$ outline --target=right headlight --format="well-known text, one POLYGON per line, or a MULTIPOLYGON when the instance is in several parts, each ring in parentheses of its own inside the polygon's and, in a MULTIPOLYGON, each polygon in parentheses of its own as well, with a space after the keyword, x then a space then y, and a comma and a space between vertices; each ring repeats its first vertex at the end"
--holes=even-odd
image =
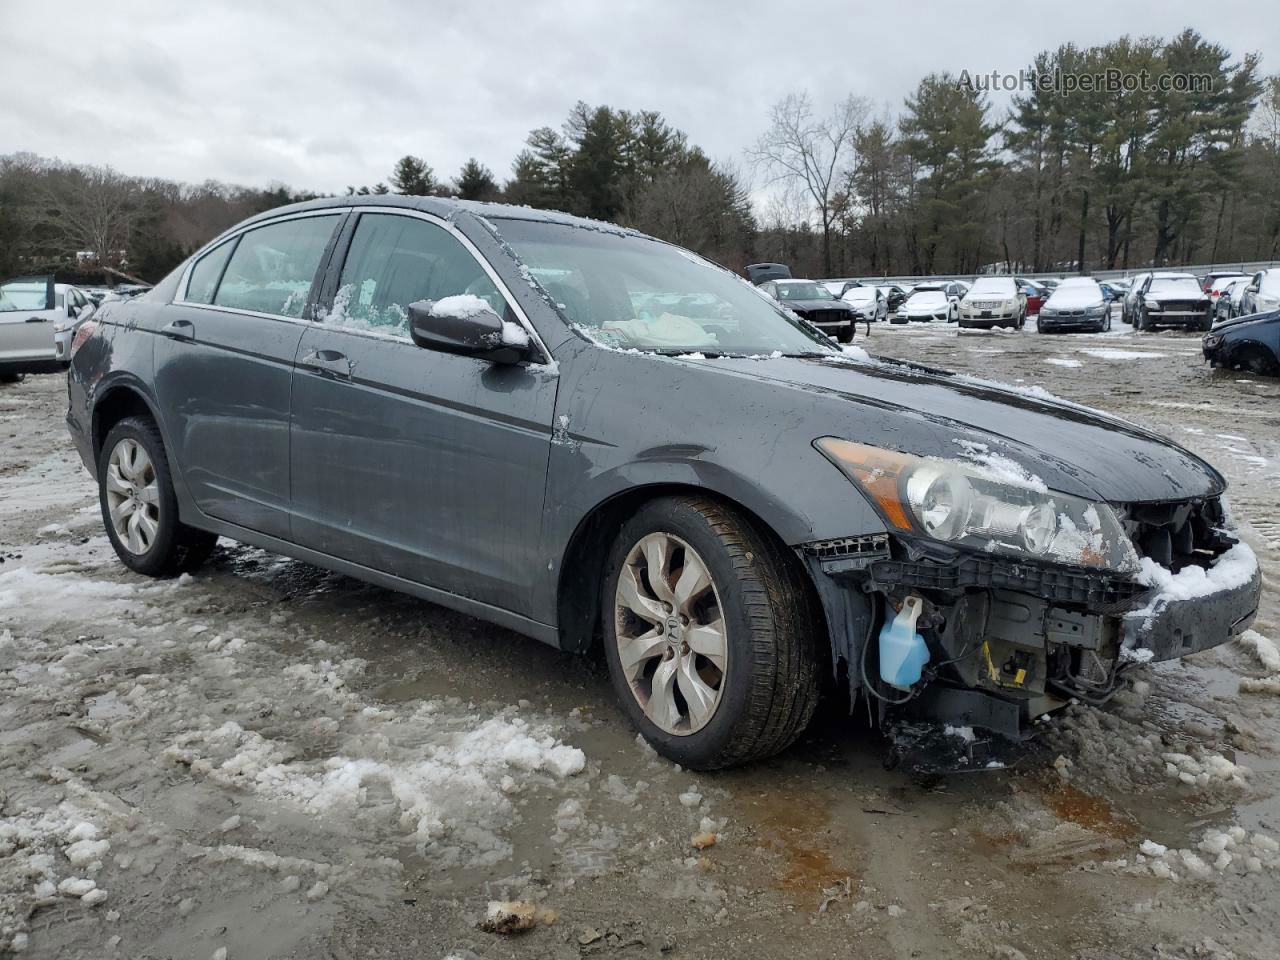
POLYGON ((1136 572, 1139 560, 1120 520, 1110 505, 1052 491, 1008 459, 983 451, 974 453, 976 460, 919 457, 827 436, 814 442, 816 447, 861 488, 893 530, 983 551, 1123 572, 1136 572))

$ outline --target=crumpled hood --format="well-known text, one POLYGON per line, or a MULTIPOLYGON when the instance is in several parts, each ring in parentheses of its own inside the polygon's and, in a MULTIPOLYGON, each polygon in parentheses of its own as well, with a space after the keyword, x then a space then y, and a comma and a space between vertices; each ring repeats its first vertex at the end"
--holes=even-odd
POLYGON ((795 399, 796 407, 810 409, 803 422, 814 430, 814 439, 827 434, 918 455, 951 458, 973 457, 974 444, 985 445, 991 454, 1014 461, 1053 490, 1114 503, 1173 500, 1217 495, 1227 487, 1224 478, 1206 462, 1163 437, 1097 411, 1014 388, 931 368, 891 361, 857 362, 841 357, 754 359, 724 357, 686 361, 712 373, 787 387, 807 396, 795 399))

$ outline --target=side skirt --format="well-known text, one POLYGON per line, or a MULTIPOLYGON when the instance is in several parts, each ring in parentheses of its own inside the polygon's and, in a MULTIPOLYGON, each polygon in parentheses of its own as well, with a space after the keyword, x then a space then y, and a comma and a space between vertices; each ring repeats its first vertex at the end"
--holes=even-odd
MULTIPOLYGON (((560 649, 558 627, 542 623, 501 608, 379 571, 223 521, 199 514, 197 523, 191 525, 228 538, 337 572, 375 585, 407 594, 533 638, 560 649)), ((189 522, 188 517, 183 515, 184 522, 189 522)))

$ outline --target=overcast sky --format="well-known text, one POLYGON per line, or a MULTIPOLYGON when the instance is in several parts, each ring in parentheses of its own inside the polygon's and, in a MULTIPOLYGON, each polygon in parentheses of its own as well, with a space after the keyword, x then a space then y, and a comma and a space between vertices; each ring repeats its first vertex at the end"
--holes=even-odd
POLYGON ((1280 17, 1264 13, 1270 2, 1179 0, 949 3, 771 2, 666 2, 662 0, 472 0, 447 4, 396 0, 169 3, 0 0, 0 154, 24 150, 73 162, 107 164, 123 172, 197 182, 210 178, 256 186, 275 181, 324 192, 387 179, 395 160, 407 152, 424 157, 442 177, 453 177, 467 156, 475 155, 504 179, 530 128, 560 125, 574 101, 659 111, 716 159, 742 162, 742 149, 760 133, 770 104, 788 92, 806 90, 823 106, 852 91, 894 111, 923 75, 931 70, 1018 71, 1038 51, 1070 40, 1086 46, 1128 34, 1169 36, 1190 25, 1236 53, 1263 52, 1263 72, 1280 71, 1280 17))

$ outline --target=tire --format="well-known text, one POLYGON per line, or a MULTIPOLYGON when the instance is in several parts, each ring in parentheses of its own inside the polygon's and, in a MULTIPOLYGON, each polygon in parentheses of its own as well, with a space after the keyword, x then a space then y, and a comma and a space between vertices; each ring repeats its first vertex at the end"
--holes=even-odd
POLYGON ((7 384, 16 384, 24 381, 26 374, 24 373, 5 373, 0 375, 0 383, 7 384))
POLYGON ((216 535, 186 526, 178 519, 178 506, 166 453, 158 427, 149 417, 129 417, 116 424, 107 435, 98 459, 99 499, 104 525, 112 545, 121 561, 134 572, 154 577, 169 577, 195 569, 207 559, 216 543, 216 535), (122 509, 128 503, 132 508, 123 512, 123 534, 112 519, 112 509, 122 509), (147 519, 137 524, 130 519, 135 514, 147 519), (125 464, 131 461, 134 465, 132 474, 125 464), (137 450, 145 456, 145 464, 138 456, 137 450), (113 455, 119 459, 113 465, 113 455))
POLYGON ((1262 347, 1252 347, 1241 353, 1238 359, 1232 357, 1232 366, 1249 373, 1260 375, 1280 375, 1280 362, 1273 356, 1268 355, 1262 347))
POLYGON ((1145 317, 1144 311, 1140 311, 1135 314, 1133 324, 1135 331, 1145 332, 1148 328, 1145 317))
POLYGON ((806 727, 819 701, 818 647, 821 619, 803 575, 784 548, 735 509, 701 497, 681 496, 651 500, 623 525, 608 556, 602 600, 606 657, 614 689, 629 720, 660 754, 690 769, 711 770, 736 766, 775 754, 793 743, 806 727), (701 630, 703 649, 724 651, 721 665, 690 650, 679 611, 688 611, 690 625, 721 623, 718 642, 713 631, 701 630), (691 569, 689 550, 709 575, 710 584, 690 592, 687 606, 680 603, 680 575, 691 569), (624 667, 619 638, 644 641, 624 667), (650 555, 665 568, 656 591, 648 573, 650 555), (651 695, 660 672, 669 677, 670 696, 651 695), (644 616, 636 615, 628 584, 639 594, 644 616), (668 607, 656 598, 661 591, 669 592, 674 603, 668 607), (655 555, 649 551, 654 541, 665 545, 655 555), (702 710, 689 709, 695 698, 702 702, 702 710), (688 675, 703 683, 692 687, 688 675))
POLYGON ((1198 328, 1201 332, 1209 332, 1213 326, 1213 316, 1206 316, 1201 321, 1198 328))
POLYGON ((837 342, 844 344, 851 343, 854 338, 854 331, 852 327, 847 330, 842 330, 837 333, 837 342))

